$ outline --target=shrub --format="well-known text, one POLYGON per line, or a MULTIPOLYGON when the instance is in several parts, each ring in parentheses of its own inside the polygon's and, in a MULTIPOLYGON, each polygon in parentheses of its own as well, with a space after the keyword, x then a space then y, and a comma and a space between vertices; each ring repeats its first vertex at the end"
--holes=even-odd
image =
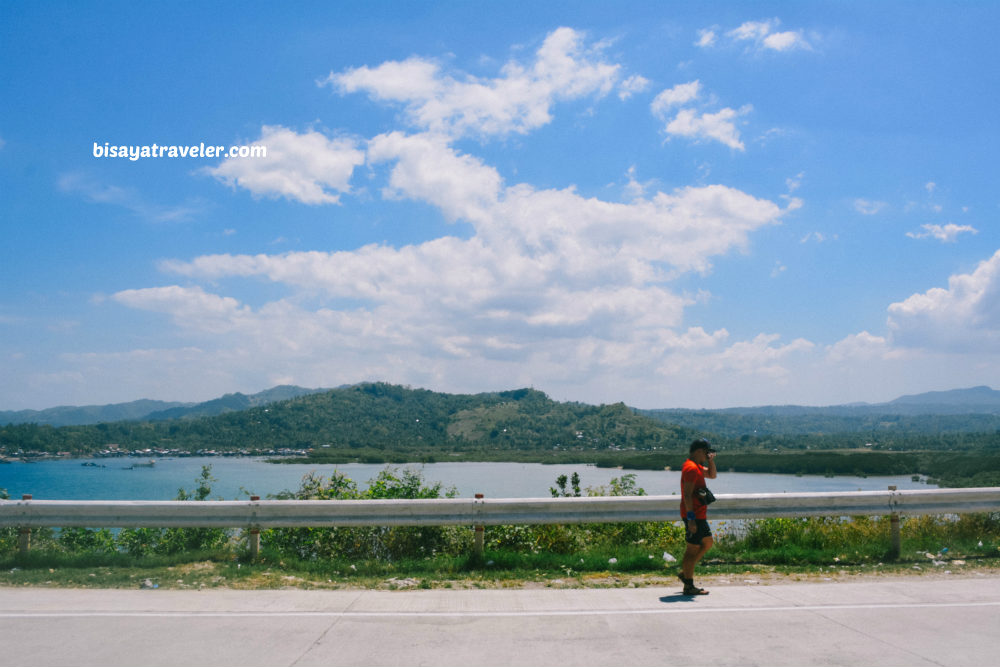
MULTIPOLYGON (((264 531, 261 538, 273 549, 307 561, 320 559, 333 560, 398 560, 402 558, 424 558, 442 554, 454 554, 464 548, 469 532, 467 528, 425 526, 421 527, 395 527, 277 528, 264 531)), ((279 493, 278 498, 312 500, 384 499, 430 499, 457 495, 454 489, 444 490, 441 482, 426 485, 420 472, 407 468, 400 470, 387 466, 371 481, 366 491, 359 491, 355 482, 337 471, 329 479, 311 474, 304 477, 299 491, 279 493)))

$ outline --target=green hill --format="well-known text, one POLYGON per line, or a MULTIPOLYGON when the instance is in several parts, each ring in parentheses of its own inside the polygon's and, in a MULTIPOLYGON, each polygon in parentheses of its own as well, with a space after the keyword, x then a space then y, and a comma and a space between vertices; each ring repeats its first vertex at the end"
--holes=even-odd
POLYGON ((638 414, 623 404, 595 406, 551 401, 544 393, 530 389, 470 395, 448 394, 373 382, 207 417, 147 422, 131 421, 56 428, 44 425, 22 424, 0 427, 0 451, 12 456, 17 450, 31 451, 85 453, 98 451, 114 444, 123 450, 160 449, 230 451, 234 450, 311 449, 319 460, 429 460, 442 456, 461 456, 481 459, 508 458, 506 452, 533 452, 541 459, 560 459, 559 453, 585 452, 651 451, 664 448, 679 452, 696 434, 689 429, 662 423, 638 414))

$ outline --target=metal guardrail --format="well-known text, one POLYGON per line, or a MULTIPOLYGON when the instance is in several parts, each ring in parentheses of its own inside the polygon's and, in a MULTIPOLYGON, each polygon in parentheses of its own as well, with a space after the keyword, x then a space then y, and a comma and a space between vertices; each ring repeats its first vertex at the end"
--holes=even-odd
MULTIPOLYGON (((158 501, 56 500, 0 500, 0 527, 17 527, 26 535, 30 529, 45 527, 241 527, 258 536, 261 529, 283 527, 388 526, 476 526, 522 524, 564 524, 679 520, 679 496, 652 496, 492 499, 340 500, 158 501)), ((1000 488, 897 490, 882 491, 761 494, 719 494, 710 509, 711 519, 745 519, 786 517, 888 515, 898 524, 898 515, 949 514, 1000 511, 1000 488)))
MULTIPOLYGON (((0 500, 0 527, 241 527, 248 528, 362 526, 419 526, 592 523, 679 520, 679 496, 652 496, 488 499, 333 500, 160 501, 54 500, 0 500)), ((1000 488, 898 490, 818 493, 744 494, 719 494, 710 509, 711 519, 746 519, 779 517, 940 514, 1000 511, 1000 488)))

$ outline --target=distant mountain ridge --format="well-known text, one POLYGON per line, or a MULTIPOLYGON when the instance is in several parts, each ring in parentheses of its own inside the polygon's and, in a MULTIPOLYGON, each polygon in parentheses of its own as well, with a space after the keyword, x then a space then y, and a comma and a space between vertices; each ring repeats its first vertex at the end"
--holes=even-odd
POLYGON ((755 414, 789 415, 804 414, 825 414, 847 416, 878 415, 919 415, 1000 414, 1000 392, 987 386, 979 386, 971 388, 928 392, 911 395, 905 395, 888 402, 880 403, 859 403, 829 406, 800 406, 794 405, 724 408, 712 411, 746 415, 755 414))
POLYGON ((971 388, 906 395, 889 402, 873 404, 865 403, 819 407, 789 405, 727 408, 707 410, 675 409, 640 410, 640 413, 661 421, 716 434, 734 437, 745 435, 786 435, 876 432, 892 431, 901 434, 955 432, 991 432, 1000 430, 1000 392, 985 385, 971 388))
POLYGON ((152 421, 210 416, 252 408, 305 395, 324 392, 329 389, 312 389, 289 385, 280 385, 249 396, 238 392, 200 403, 169 402, 147 399, 118 404, 82 406, 61 406, 40 410, 0 411, 0 424, 14 424, 31 423, 54 426, 71 426, 124 421, 152 421))
POLYGON ((75 406, 60 406, 39 410, 0 411, 0 424, 11 424, 34 423, 42 425, 61 426, 90 424, 128 420, 139 420, 156 411, 195 405, 191 403, 171 402, 145 399, 125 403, 105 405, 75 406))
POLYGON ((246 395, 239 393, 228 394, 216 399, 192 405, 174 407, 150 413, 144 417, 142 421, 154 421, 184 418, 192 418, 221 415, 227 412, 240 411, 307 395, 329 391, 328 389, 311 389, 290 385, 280 385, 252 395, 246 395))
MULTIPOLYGON (((765 420, 770 417, 794 421, 820 418, 857 420, 861 418, 892 415, 917 417, 923 415, 996 415, 1000 421, 1000 392, 987 386, 905 395, 885 403, 860 403, 819 407, 790 405, 724 408, 708 410, 680 409, 638 410, 642 414, 703 430, 719 432, 718 421, 729 416, 765 420), (716 428, 707 428, 710 423, 716 428)), ((98 406, 62 406, 40 410, 0 411, 0 424, 32 423, 55 426, 83 425, 119 421, 155 421, 204 417, 245 410, 302 396, 330 391, 324 388, 311 389, 292 385, 280 385, 248 396, 238 392, 200 403, 170 402, 146 399, 123 403, 98 406)), ((798 432, 816 431, 816 425, 803 429, 798 432)), ((739 430, 746 432, 744 423, 739 430)))
POLYGON ((914 395, 908 395, 900 397, 884 405, 900 408, 907 406, 919 407, 924 409, 933 408, 935 412, 940 414, 981 412, 988 413, 1000 413, 1000 392, 987 386, 978 386, 970 388, 945 391, 935 391, 914 395))

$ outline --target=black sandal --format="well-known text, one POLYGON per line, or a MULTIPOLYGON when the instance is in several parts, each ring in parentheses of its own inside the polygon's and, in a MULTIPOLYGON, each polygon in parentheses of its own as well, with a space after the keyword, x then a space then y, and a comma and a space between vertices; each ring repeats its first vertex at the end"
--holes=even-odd
POLYGON ((685 585, 683 592, 684 595, 692 596, 699 595, 707 595, 710 593, 706 590, 693 585, 685 585))

